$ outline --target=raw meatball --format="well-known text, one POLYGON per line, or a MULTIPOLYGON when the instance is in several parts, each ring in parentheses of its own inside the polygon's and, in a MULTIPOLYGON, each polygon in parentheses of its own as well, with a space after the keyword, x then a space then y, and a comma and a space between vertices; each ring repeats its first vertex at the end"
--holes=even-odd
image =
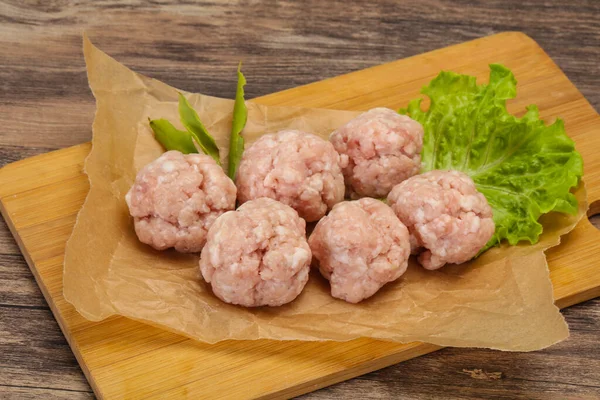
POLYGON ((305 221, 316 221, 323 217, 332 206, 344 199, 344 182, 340 164, 345 163, 336 152, 330 143, 314 135, 295 130, 286 130, 273 134, 264 135, 244 152, 239 168, 236 181, 238 188, 238 199, 241 203, 261 197, 268 197, 293 207, 305 221))
POLYGON ((139 172, 133 185, 125 197, 131 214, 134 218, 135 230, 140 241, 160 250, 172 247, 181 252, 200 252, 205 243, 207 231, 216 219, 225 212, 235 208, 236 188, 232 180, 227 177, 220 166, 209 156, 202 154, 193 154, 185 155, 177 151, 168 151, 154 161, 147 165, 139 172))
POLYGON ((420 156, 423 140, 423 128, 420 123, 407 116, 399 114, 393 110, 385 108, 375 108, 360 115, 332 133, 330 140, 339 154, 348 156, 348 164, 343 170, 349 194, 354 198, 364 196, 381 198, 386 196, 395 185, 419 172, 421 160, 420 156))
POLYGON ((408 228, 413 238, 414 245, 413 252, 418 253, 420 247, 425 249, 419 256, 419 261, 426 269, 435 270, 448 263, 461 263, 472 259, 494 234, 495 227, 492 217, 492 210, 484 195, 478 192, 472 179, 464 173, 456 171, 431 171, 404 181, 393 188, 388 197, 388 202, 398 217, 408 228))
POLYGON ((269 198, 262 198, 246 202, 236 210, 220 216, 209 231, 207 243, 201 254, 200 268, 205 281, 211 284, 214 294, 225 302, 249 307, 264 306, 278 306, 291 302, 301 293, 308 279, 312 254, 305 237, 305 221, 299 217, 297 212, 288 206, 269 198))
POLYGON ((364 198, 356 201, 347 201, 336 205, 330 213, 318 223, 309 239, 309 244, 315 258, 318 262, 321 274, 330 281, 332 296, 355 304, 375 294, 386 283, 396 280, 406 271, 410 252, 408 229, 400 222, 391 209, 381 201, 370 198, 364 198))

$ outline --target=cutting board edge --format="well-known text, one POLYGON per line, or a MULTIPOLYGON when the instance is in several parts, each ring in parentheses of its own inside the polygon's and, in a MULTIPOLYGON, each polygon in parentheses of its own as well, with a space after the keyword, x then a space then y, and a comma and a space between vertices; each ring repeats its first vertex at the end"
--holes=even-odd
MULTIPOLYGON (((394 353, 373 359, 368 362, 343 370, 324 375, 315 380, 303 382, 285 389, 268 393, 261 397, 265 399, 278 399, 307 393, 307 390, 314 390, 324 387, 413 358, 436 351, 442 348, 428 343, 418 343, 406 354, 402 352, 394 353)), ((5 220, 29 267, 49 306, 87 379, 95 394, 101 399, 105 398, 104 394, 96 381, 94 374, 89 370, 77 343, 65 328, 65 323, 62 315, 48 291, 36 268, 32 267, 33 261, 28 253, 12 220, 8 209, 2 197, 0 197, 0 212, 5 220)), ((579 293, 556 299, 557 306, 564 308, 600 296, 600 287, 594 287, 579 293)), ((80 145, 54 151, 15 162, 8 165, 18 165, 22 161, 27 161, 43 159, 61 153, 66 153, 73 150, 82 150, 90 146, 88 142, 80 145)), ((93 326, 86 329, 93 329, 93 326)), ((8 196, 18 193, 12 193, 8 196)))
POLYGON ((92 148, 92 142, 90 141, 63 148, 58 149, 19 160, 6 164, 0 168, 0 200, 8 196, 13 196, 26 191, 38 189, 49 184, 46 183, 29 187, 27 190, 6 192, 2 190, 4 181, 8 181, 10 176, 18 172, 21 168, 26 169, 29 165, 48 158, 55 158, 57 155, 62 156, 71 153, 78 153, 83 152, 85 156, 81 163, 82 165, 92 148))
MULTIPOLYGON (((399 62, 421 57, 425 55, 431 56, 443 51, 447 51, 450 49, 462 47, 471 44, 480 44, 492 40, 496 40, 503 37, 510 38, 516 38, 527 45, 531 45, 541 50, 546 57, 552 60, 539 44, 533 38, 521 31, 504 31, 444 47, 430 50, 410 56, 386 62, 381 64, 335 76, 312 82, 302 85, 286 89, 258 97, 250 100, 261 104, 270 105, 274 105, 270 100, 283 96, 300 88, 306 89, 323 84, 327 84, 333 81, 347 78, 359 72, 364 73, 371 72, 380 68, 399 62)), ((558 69, 566 76, 562 70, 558 69)))
MULTIPOLYGON (((95 379, 84 360, 78 345, 73 339, 68 331, 65 327, 65 322, 62 314, 55 303, 54 299, 50 295, 47 287, 39 275, 39 273, 21 238, 10 216, 2 197, 0 197, 0 212, 11 233, 35 280, 37 285, 40 289, 45 300, 49 307, 72 351, 75 356, 77 361, 94 393, 100 399, 104 399, 103 393, 97 384, 95 379)), ((27 158, 27 160, 49 154, 66 150, 65 148, 36 156, 27 158)), ((12 164, 20 163, 18 161, 12 164)), ((75 147, 82 145, 72 146, 75 147)))
POLYGON ((260 400, 279 400, 287 399, 314 391, 338 383, 405 361, 415 358, 443 349, 443 347, 427 343, 417 342, 412 342, 416 345, 409 350, 391 354, 371 360, 351 369, 344 370, 327 375, 323 375, 319 379, 300 383, 295 386, 285 389, 265 394, 255 399, 260 400))

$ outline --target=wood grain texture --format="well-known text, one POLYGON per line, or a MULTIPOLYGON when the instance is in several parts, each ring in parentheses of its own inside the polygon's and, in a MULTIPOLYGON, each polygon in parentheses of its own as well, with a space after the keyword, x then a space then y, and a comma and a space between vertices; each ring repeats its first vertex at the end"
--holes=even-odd
MULTIPOLYGON (((333 2, 217 2, 145 5, 138 3, 66 1, 42 2, 2 2, 0 8, 0 165, 37 154, 89 140, 94 107, 87 85, 80 49, 80 32, 85 27, 100 47, 135 69, 185 89, 225 97, 233 96, 235 66, 240 58, 244 60, 246 75, 252 80, 246 91, 251 98, 504 30, 523 30, 539 42, 597 109, 600 104, 600 69, 597 62, 600 55, 600 5, 597 1, 549 2, 527 1, 431 1, 409 2, 376 1, 367 3, 333 2)), ((313 398, 393 398, 401 395, 411 398, 430 398, 443 393, 459 398, 504 397, 564 397, 572 395, 599 397, 599 369, 588 361, 600 358, 596 344, 599 327, 598 300, 564 311, 572 329, 572 339, 544 352, 518 355, 478 350, 445 350, 309 395, 313 398), (474 379, 462 369, 504 373, 501 380, 474 379)), ((24 398, 51 395, 60 398, 82 398, 81 390, 90 392, 76 364, 6 227, 0 228, 0 285, 1 335, 0 388, 1 398, 24 398), (15 309, 22 310, 29 322, 25 324, 15 309), (69 386, 78 381, 82 386, 69 386)))

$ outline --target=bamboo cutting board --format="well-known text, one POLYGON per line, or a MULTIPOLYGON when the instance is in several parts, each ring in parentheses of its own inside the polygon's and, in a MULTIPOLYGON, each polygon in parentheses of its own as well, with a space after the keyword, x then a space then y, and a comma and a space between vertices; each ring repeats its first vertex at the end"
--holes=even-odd
MULTIPOLYGON (((62 267, 65 244, 89 188, 87 178, 82 172, 83 162, 90 149, 89 143, 9 164, 0 170, 0 208, 51 308, 97 396, 105 399, 128 398, 284 398, 303 393, 436 350, 436 346, 418 343, 403 345, 364 339, 343 343, 323 342, 231 341, 210 345, 199 343, 166 331, 120 317, 113 317, 98 323, 86 321, 62 297, 62 267)), ((255 99, 262 104, 362 110, 378 106, 397 108, 418 95, 419 89, 442 69, 477 75, 482 83, 488 77, 488 63, 499 62, 512 69, 519 82, 517 99, 509 103, 510 112, 522 113, 527 104, 537 103, 544 118, 562 117, 585 162, 585 177, 592 214, 600 212, 600 117, 560 70, 534 41, 521 33, 504 33, 255 99)), ((600 295, 600 265, 596 258, 600 251, 600 233, 584 218, 572 233, 563 238, 563 244, 546 252, 557 302, 562 308, 600 295)))

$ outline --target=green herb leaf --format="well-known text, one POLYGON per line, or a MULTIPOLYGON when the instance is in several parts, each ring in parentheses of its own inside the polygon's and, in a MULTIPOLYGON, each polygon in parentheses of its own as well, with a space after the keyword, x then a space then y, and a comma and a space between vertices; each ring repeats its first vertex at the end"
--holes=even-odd
POLYGON ((228 176, 235 181, 236 174, 244 149, 244 138, 240 135, 245 126, 247 121, 247 108, 245 104, 244 93, 244 87, 246 83, 246 79, 241 71, 241 62, 238 66, 237 74, 238 80, 235 100, 233 113, 232 128, 230 139, 228 171, 228 176))
POLYGON ((472 177, 479 191, 483 193, 492 207, 496 229, 495 234, 484 250, 506 239, 512 246, 523 239, 536 244, 543 228, 537 221, 541 215, 553 211, 573 214, 577 212, 577 200, 570 191, 577 186, 583 173, 582 156, 575 150, 574 143, 566 134, 563 121, 559 119, 547 127, 540 118, 537 107, 529 106, 525 115, 519 119, 508 113, 505 102, 516 96, 516 80, 510 70, 498 64, 491 64, 489 84, 477 85, 475 77, 448 72, 442 72, 421 91, 430 98, 431 104, 427 112, 420 109, 421 98, 410 101, 408 108, 399 111, 409 115, 423 125, 425 132, 422 154, 423 170, 448 169, 463 171, 472 177))
POLYGON ((149 120, 149 124, 153 131, 156 138, 166 150, 177 150, 184 154, 194 153, 198 152, 192 140, 192 138, 189 132, 176 129, 167 119, 149 120))
POLYGON ((179 92, 179 112, 181 121, 198 145, 203 151, 206 154, 210 156, 220 165, 219 148, 218 148, 214 139, 208 132, 201 122, 195 110, 191 106, 185 97, 179 92))

